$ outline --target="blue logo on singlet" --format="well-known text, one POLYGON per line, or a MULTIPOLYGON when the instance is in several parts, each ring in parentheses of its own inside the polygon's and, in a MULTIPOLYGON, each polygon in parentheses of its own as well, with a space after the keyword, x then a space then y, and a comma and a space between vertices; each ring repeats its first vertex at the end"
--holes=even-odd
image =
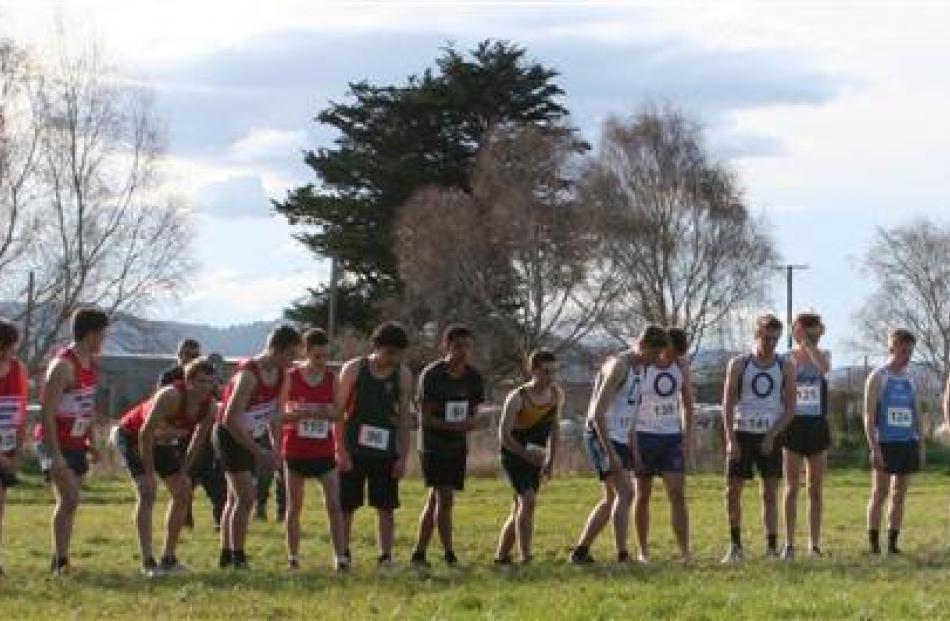
POLYGON ((765 398, 771 395, 774 388, 775 381, 769 373, 765 372, 758 372, 753 378, 751 385, 753 393, 759 398, 765 398))

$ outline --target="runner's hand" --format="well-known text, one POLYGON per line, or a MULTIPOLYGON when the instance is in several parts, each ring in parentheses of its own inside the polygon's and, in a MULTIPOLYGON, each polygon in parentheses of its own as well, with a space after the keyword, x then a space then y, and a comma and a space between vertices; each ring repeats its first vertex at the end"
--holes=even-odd
POLYGON ((157 482, 154 470, 150 470, 143 473, 142 479, 139 483, 142 493, 153 497, 157 489, 157 482))
POLYGON ((622 465, 619 456, 613 448, 614 447, 607 447, 608 465, 608 471, 618 473, 622 471, 622 465))
POLYGON ((872 468, 879 470, 883 470, 885 466, 883 458, 879 444, 874 444, 870 452, 870 461, 872 468))
POLYGON ((549 480, 552 478, 554 465, 553 461, 546 456, 545 457, 541 466, 542 470, 542 475, 545 480, 549 480))
POLYGON ((259 472, 265 472, 273 470, 276 468, 276 462, 274 453, 271 450, 260 448, 256 451, 255 458, 256 464, 259 472))
POLYGON ((773 454, 775 439, 773 434, 770 432, 765 434, 761 444, 761 450, 762 454, 767 455, 773 454))
POLYGON ((739 448, 737 442, 731 439, 727 439, 726 448, 726 454, 728 461, 735 462, 739 460, 739 448))
POLYGON ((337 466, 340 472, 347 472, 352 469, 352 461, 347 451, 345 449, 337 452, 336 456, 337 466))
POLYGON ((545 463, 546 459, 546 454, 539 451, 529 450, 527 452, 526 461, 532 465, 536 467, 543 467, 545 463))
POLYGON ((50 463, 50 473, 52 474, 61 472, 69 468, 62 454, 57 455, 52 457, 50 463))
POLYGON ((403 457, 398 458, 393 466, 392 473, 392 478, 397 479, 401 479, 405 476, 406 468, 406 459, 403 457))

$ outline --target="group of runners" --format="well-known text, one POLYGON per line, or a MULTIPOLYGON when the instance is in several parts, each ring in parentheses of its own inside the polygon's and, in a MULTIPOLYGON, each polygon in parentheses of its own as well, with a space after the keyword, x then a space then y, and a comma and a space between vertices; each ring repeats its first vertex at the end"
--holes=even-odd
MULTIPOLYGON (((350 545, 354 513, 367 502, 375 510, 379 566, 393 564, 394 512, 400 507, 399 484, 407 469, 415 410, 419 415, 418 451, 427 494, 409 563, 428 567, 427 549, 437 533, 445 564, 458 564, 453 537, 454 498, 465 487, 469 432, 491 426, 483 376, 472 364, 475 336, 464 324, 447 327, 441 340, 442 356, 424 368, 416 382, 403 359, 410 339, 398 323, 383 323, 372 333, 370 353, 346 362, 337 374, 328 367, 328 336, 320 329, 274 328, 261 353, 240 362, 219 395, 216 368, 190 339, 179 348, 179 366, 164 374, 156 392, 121 416, 110 437, 133 481, 136 494, 134 516, 143 575, 154 576, 187 570, 176 556, 180 532, 189 521, 194 484, 205 484, 220 531, 220 568, 248 568, 245 546, 251 513, 259 502, 257 481, 281 469, 286 497, 286 540, 288 568, 300 567, 301 518, 307 478, 320 482, 335 568, 343 571, 352 564, 350 545), (157 560, 153 551, 152 517, 159 478, 168 491, 163 547, 157 560), (212 479, 224 472, 226 496, 212 479)), ((827 416, 829 357, 818 345, 825 328, 818 314, 801 313, 790 327, 796 346, 781 356, 776 351, 784 326, 773 314, 756 318, 754 350, 729 360, 722 394, 729 546, 722 562, 742 561, 742 491, 758 471, 767 555, 791 560, 796 553, 797 497, 804 479, 808 499, 809 555, 821 555, 822 486, 830 441, 827 416), (778 492, 784 474, 784 545, 778 549, 778 492)), ((669 500, 671 525, 682 561, 690 560, 690 534, 685 473, 694 453, 693 410, 687 332, 650 325, 626 351, 608 357, 596 375, 582 441, 604 492, 583 525, 568 562, 592 564, 591 547, 600 532, 612 525, 617 562, 650 562, 650 501, 654 479, 660 477, 669 500), (636 558, 629 553, 628 536, 631 509, 637 544, 636 558)), ((94 450, 98 357, 110 322, 105 312, 83 307, 72 318, 73 343, 52 357, 41 393, 41 421, 35 436, 44 450, 56 499, 52 520, 52 573, 71 571, 69 550, 83 478, 94 450)), ((497 426, 501 466, 513 489, 513 503, 498 538, 495 565, 530 562, 535 509, 542 485, 554 472, 564 394, 556 379, 558 360, 551 350, 537 350, 526 361, 527 380, 507 394, 497 426)), ((869 375, 865 389, 865 427, 873 474, 866 522, 871 554, 881 554, 880 527, 883 505, 889 498, 887 552, 896 555, 909 478, 923 463, 921 420, 914 381, 908 370, 916 338, 904 329, 890 334, 887 362, 869 375)), ((0 538, 7 489, 17 483, 16 464, 26 442, 27 369, 15 356, 19 335, 15 324, 0 318, 0 538)))

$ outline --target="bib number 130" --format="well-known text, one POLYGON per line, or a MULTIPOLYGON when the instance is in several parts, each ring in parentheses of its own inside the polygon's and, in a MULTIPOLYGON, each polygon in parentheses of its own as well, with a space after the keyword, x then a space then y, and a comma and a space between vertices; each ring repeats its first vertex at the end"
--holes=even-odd
POLYGON ((328 437, 328 424, 326 420, 310 419, 305 419, 298 422, 298 435, 303 438, 316 439, 324 439, 328 437))

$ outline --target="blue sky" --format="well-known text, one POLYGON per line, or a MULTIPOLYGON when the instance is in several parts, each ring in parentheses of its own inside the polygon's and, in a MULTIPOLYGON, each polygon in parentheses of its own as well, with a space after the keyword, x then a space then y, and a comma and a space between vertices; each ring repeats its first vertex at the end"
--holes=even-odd
MULTIPOLYGON (((796 307, 812 306, 825 313, 830 345, 842 363, 853 361, 851 317, 868 294, 866 279, 854 268, 877 226, 889 226, 923 214, 945 223, 950 207, 950 182, 945 172, 950 153, 950 74, 945 70, 950 52, 942 27, 950 21, 950 9, 938 3, 867 4, 783 3, 477 3, 181 2, 0 2, 0 29, 27 41, 40 42, 52 32, 57 16, 96 35, 129 74, 152 85, 170 135, 165 179, 194 205, 199 270, 182 300, 156 306, 154 316, 224 324, 276 317, 291 298, 327 276, 328 269, 291 240, 289 228, 270 209, 268 199, 312 178, 300 158, 302 150, 329 143, 333 136, 310 120, 330 100, 343 98, 349 80, 396 82, 428 65, 448 40, 464 48, 485 37, 508 38, 524 45, 535 59, 559 69, 574 122, 595 144, 600 123, 610 114, 625 115, 646 99, 669 100, 704 122, 711 147, 736 168, 752 209, 767 216, 784 259, 812 267, 796 275, 796 307)), ((784 279, 777 272, 771 306, 784 312, 784 279)))

